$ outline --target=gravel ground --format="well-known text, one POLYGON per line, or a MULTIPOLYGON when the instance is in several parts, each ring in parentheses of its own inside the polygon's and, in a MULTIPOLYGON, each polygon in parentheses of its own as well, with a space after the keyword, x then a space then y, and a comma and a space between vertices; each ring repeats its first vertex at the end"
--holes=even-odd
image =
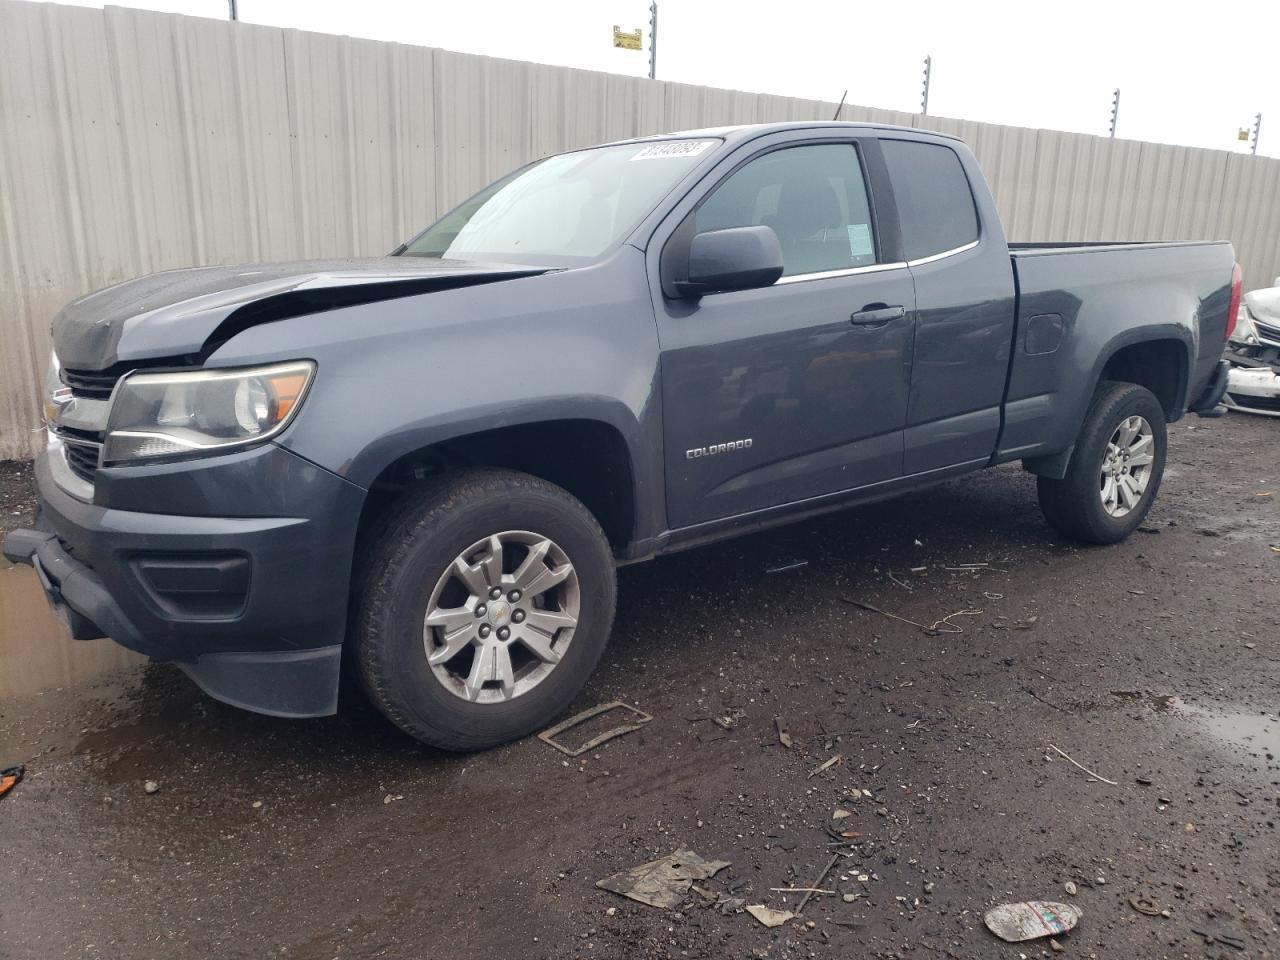
MULTIPOLYGON (((982 912, 999 903, 1040 897, 1074 903, 1084 918, 1060 943, 1067 957, 1266 957, 1280 953, 1280 720, 1280 635, 1276 599, 1280 524, 1275 421, 1235 417, 1175 424, 1166 486, 1143 531, 1116 548, 1082 549, 1055 540, 1037 513, 1033 479, 1010 467, 913 496, 623 570, 616 638, 579 706, 621 698, 654 714, 649 725, 572 761, 533 738, 473 757, 446 756, 417 747, 357 702, 330 720, 291 722, 249 715, 207 700, 169 666, 0 704, 0 762, 26 761, 29 778, 0 803, 0 955, 10 958, 417 958, 1048 957, 1048 940, 1006 946, 983 928, 982 912), (596 880, 683 847, 732 864, 700 885, 713 896, 797 911, 800 897, 773 888, 820 886, 799 918, 770 930, 691 891, 675 909, 654 909, 596 888, 596 880), (934 632, 849 604, 852 599, 928 626, 950 614, 955 632, 934 632), (1146 897, 1169 916, 1142 914, 1130 897, 1146 897), (1107 781, 1102 783, 1056 754, 1052 744, 1107 781), (792 747, 779 744, 775 717, 791 732, 792 747)), ((0 470, 5 519, 29 500, 0 470)))
POLYGON ((0 461, 0 537, 7 530, 29 524, 32 520, 36 499, 31 462, 13 461, 0 461))

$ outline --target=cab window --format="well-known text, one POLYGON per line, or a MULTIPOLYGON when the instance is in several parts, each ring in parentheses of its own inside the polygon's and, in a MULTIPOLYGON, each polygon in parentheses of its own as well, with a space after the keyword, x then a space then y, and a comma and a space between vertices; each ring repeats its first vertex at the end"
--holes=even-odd
POLYGON ((882 146, 901 226, 905 255, 908 260, 916 260, 959 248, 978 239, 978 223, 972 191, 957 154, 950 147, 914 141, 882 140, 882 146))

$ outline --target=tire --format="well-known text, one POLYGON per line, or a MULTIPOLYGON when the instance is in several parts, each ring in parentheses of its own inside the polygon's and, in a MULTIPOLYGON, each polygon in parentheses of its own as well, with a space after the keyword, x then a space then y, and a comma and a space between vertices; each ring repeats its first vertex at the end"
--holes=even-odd
POLYGON ((590 677, 605 649, 615 613, 616 573, 610 545, 592 513, 563 489, 526 474, 487 469, 454 474, 409 495, 380 520, 359 560, 364 567, 352 640, 356 672, 369 699, 394 724, 423 743, 450 751, 476 751, 516 739, 543 727, 569 704, 590 677), (509 600, 522 570, 528 595, 509 600), (496 601, 487 594, 496 578, 504 594, 496 601), (434 613, 432 626, 425 623, 429 606, 434 613))
MULTIPOLYGON (((1143 522, 1158 492, 1167 456, 1167 434, 1164 411, 1156 397, 1143 386, 1126 382, 1104 381, 1099 386, 1083 422, 1064 479, 1038 478, 1038 497, 1044 517, 1055 530, 1070 538, 1089 544, 1113 544, 1126 538, 1143 522), (1136 478, 1141 467, 1129 465, 1145 458, 1139 452, 1108 465, 1110 441, 1125 438, 1119 431, 1136 417, 1142 419, 1150 431, 1151 458, 1139 497, 1131 505, 1126 499, 1134 494, 1133 485, 1123 479, 1127 476, 1136 478), (1117 507, 1125 508, 1121 516, 1103 504, 1108 493, 1106 469, 1123 471, 1113 476, 1116 486, 1111 489, 1117 507)), ((1127 450, 1143 450, 1141 433, 1133 439, 1138 446, 1117 448, 1127 450)))

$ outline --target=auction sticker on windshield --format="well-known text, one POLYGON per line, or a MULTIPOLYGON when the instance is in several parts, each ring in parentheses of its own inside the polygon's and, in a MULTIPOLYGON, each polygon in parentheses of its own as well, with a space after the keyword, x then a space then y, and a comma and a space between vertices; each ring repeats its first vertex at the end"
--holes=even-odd
POLYGON ((630 159, 639 160, 670 158, 681 158, 697 156, 714 146, 716 141, 708 140, 686 140, 682 141, 667 141, 650 145, 642 149, 630 159))

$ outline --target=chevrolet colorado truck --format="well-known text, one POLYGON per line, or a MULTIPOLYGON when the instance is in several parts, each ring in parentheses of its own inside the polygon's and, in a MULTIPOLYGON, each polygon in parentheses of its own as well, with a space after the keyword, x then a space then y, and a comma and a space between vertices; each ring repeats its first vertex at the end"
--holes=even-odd
POLYGON ((48 445, 35 466, 42 503, 35 529, 10 532, 4 555, 33 567, 75 639, 107 637, 154 658, 176 662, 211 696, 254 711, 296 717, 334 713, 344 663, 389 720, 423 742, 450 750, 481 749, 534 731, 566 707, 599 662, 613 623, 616 566, 915 488, 1015 460, 1036 476, 1045 519, 1064 536, 1103 545, 1130 535, 1153 504, 1166 460, 1166 425, 1188 412, 1216 415, 1226 384, 1223 348, 1238 310, 1241 278, 1228 242, 1009 245, 977 162, 962 142, 943 135, 881 125, 809 122, 747 126, 650 137, 547 157, 501 179, 383 258, 175 270, 120 284, 71 302, 55 319, 45 406, 48 445))

